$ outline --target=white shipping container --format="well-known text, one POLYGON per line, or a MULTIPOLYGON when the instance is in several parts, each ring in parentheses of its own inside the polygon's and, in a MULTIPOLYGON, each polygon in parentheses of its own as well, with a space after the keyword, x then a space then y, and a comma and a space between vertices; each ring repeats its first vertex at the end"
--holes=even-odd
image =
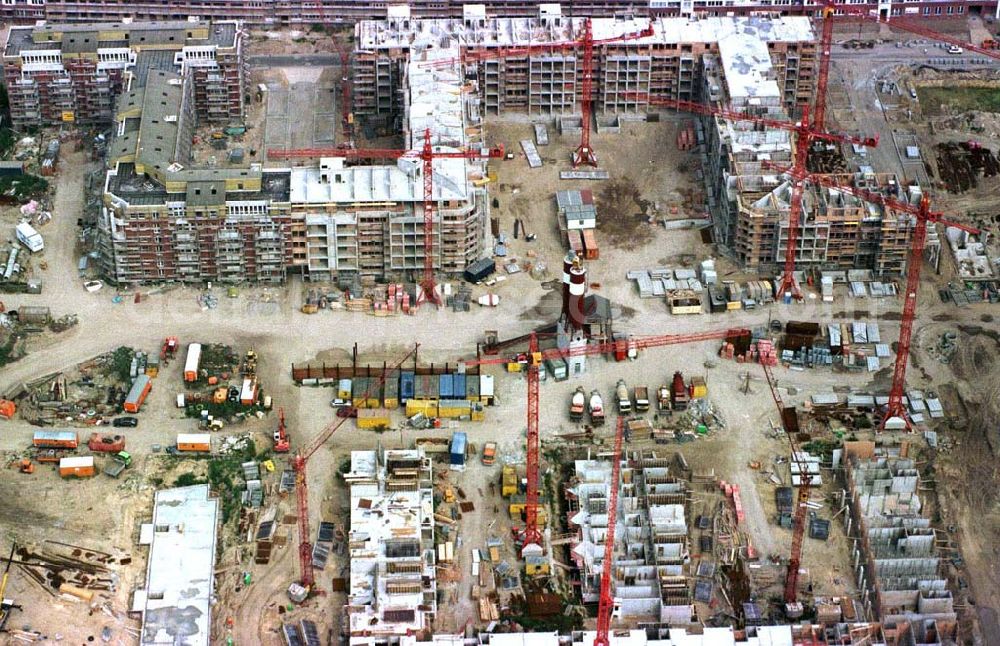
POLYGON ((198 372, 200 365, 200 359, 202 348, 201 343, 190 343, 188 349, 185 365, 184 376, 185 381, 196 381, 198 372))
POLYGON ((22 222, 17 225, 15 231, 17 240, 19 241, 33 253, 44 250, 44 242, 42 237, 28 222, 22 222))

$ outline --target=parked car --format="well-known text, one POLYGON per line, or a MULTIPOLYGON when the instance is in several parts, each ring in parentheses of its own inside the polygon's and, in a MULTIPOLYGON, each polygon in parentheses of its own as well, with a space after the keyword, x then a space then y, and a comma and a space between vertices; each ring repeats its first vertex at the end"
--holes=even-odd
POLYGON ((119 417, 114 419, 112 423, 112 427, 121 427, 132 428, 137 427, 138 423, 138 419, 135 417, 126 416, 128 417, 119 417))
POLYGON ((960 47, 953 45, 948 48, 948 53, 957 55, 959 54, 963 54, 963 49, 960 47))

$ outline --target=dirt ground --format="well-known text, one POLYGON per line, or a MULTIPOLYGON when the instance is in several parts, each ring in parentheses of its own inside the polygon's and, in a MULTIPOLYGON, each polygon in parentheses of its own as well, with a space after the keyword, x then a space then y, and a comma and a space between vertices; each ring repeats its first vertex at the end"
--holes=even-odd
MULTIPOLYGON (((423 310, 415 316, 378 318, 338 311, 301 315, 301 283, 278 289, 246 287, 233 299, 217 288, 218 308, 202 310, 197 289, 148 290, 138 305, 127 292, 121 304, 112 303, 112 290, 85 293, 76 277, 75 220, 87 165, 81 153, 69 153, 60 168, 53 221, 45 227, 47 278, 42 296, 5 295, 8 310, 23 304, 48 304, 56 314, 77 313, 81 324, 30 349, 29 356, 0 370, 0 390, 77 363, 123 343, 153 351, 168 334, 186 342, 218 342, 259 352, 262 378, 278 406, 284 407, 294 448, 305 446, 333 421, 329 389, 295 387, 289 365, 317 358, 346 360, 355 341, 366 362, 392 361, 419 341, 421 361, 445 362, 472 356, 487 329, 509 338, 550 320, 559 304, 541 282, 558 277, 564 250, 555 221, 554 191, 566 188, 603 189, 604 182, 568 182, 557 178, 578 138, 559 135, 550 124, 550 146, 539 148, 544 167, 529 170, 523 157, 497 164, 498 181, 490 190, 501 206, 493 211, 509 240, 509 259, 549 267, 547 272, 513 274, 492 288, 475 287, 474 297, 490 291, 501 296, 500 306, 463 313, 423 310), (522 219, 536 240, 512 239, 514 218, 522 219)), ((57 540, 133 555, 133 565, 118 570, 123 582, 110 600, 114 613, 125 613, 132 588, 144 578, 143 552, 134 545, 139 520, 148 517, 156 479, 168 484, 180 474, 199 468, 150 453, 153 444, 169 445, 175 434, 195 428, 173 407, 174 395, 182 388, 177 361, 158 377, 136 428, 127 431, 129 451, 138 457, 129 479, 65 482, 46 467, 31 476, 0 470, 0 526, 8 529, 3 542, 57 540), (27 481, 36 495, 22 496, 27 481)), ((591 360, 582 379, 542 385, 541 428, 543 440, 572 429, 564 408, 577 384, 610 393, 618 378, 653 388, 667 381, 675 370, 706 377, 712 403, 727 425, 704 439, 664 450, 681 450, 695 470, 711 470, 741 487, 747 514, 746 527, 761 557, 788 554, 791 533, 774 525, 774 486, 751 462, 770 465, 776 456, 787 456, 787 444, 769 434, 776 410, 759 368, 750 367, 749 393, 743 394, 748 366, 717 359, 715 342, 647 352, 632 364, 591 360)), ((506 557, 513 561, 508 517, 489 489, 503 462, 524 463, 525 379, 498 372, 497 403, 482 423, 457 423, 436 431, 362 432, 349 422, 309 461, 311 527, 323 519, 347 526, 346 487, 334 474, 350 450, 409 444, 416 436, 448 437, 457 427, 468 432, 473 445, 498 440, 501 459, 490 469, 472 460, 466 472, 448 476, 476 505, 457 526, 463 543, 454 571, 461 575, 459 583, 438 582, 449 596, 439 615, 439 631, 455 630, 475 615, 469 592, 470 548, 482 547, 490 534, 507 539, 506 557)), ((617 330, 637 334, 682 333, 729 327, 765 325, 771 318, 825 321, 863 319, 880 321, 883 338, 897 337, 899 300, 852 300, 839 293, 836 303, 824 304, 812 293, 804 304, 714 315, 671 317, 661 299, 640 299, 625 274, 629 269, 698 261, 714 255, 697 233, 636 221, 633 245, 615 244, 598 229, 601 259, 587 263, 590 286, 620 306, 617 330)), ((269 566, 254 566, 246 544, 230 546, 219 559, 218 605, 214 617, 215 639, 225 639, 229 617, 236 643, 280 644, 280 620, 303 615, 320 620, 325 633, 337 634, 346 596, 332 591, 333 580, 345 577, 346 558, 336 554, 317 580, 324 594, 288 614, 285 589, 297 576, 295 525, 282 525, 289 546, 277 549, 269 566), (242 585, 242 572, 251 571, 253 584, 242 585)), ((968 587, 986 619, 1000 604, 997 588, 1000 526, 996 501, 965 485, 963 470, 972 460, 981 478, 997 478, 977 434, 964 430, 961 399, 948 399, 954 449, 939 456, 937 488, 966 562, 968 587)), ((697 215, 688 198, 695 189, 696 160, 673 147, 679 120, 667 118, 658 123, 627 123, 620 134, 595 134, 592 139, 602 166, 615 178, 628 178, 640 197, 663 212, 697 215)), ((130 643, 124 627, 137 625, 67 602, 56 602, 14 570, 8 594, 26 607, 12 622, 81 643, 109 624, 123 643, 130 643)), ((849 594, 854 591, 845 533, 836 521, 829 542, 805 541, 804 560, 817 594, 849 594)), ((887 383, 887 372, 842 374, 823 369, 799 372, 775 370, 786 402, 801 402, 836 385, 861 390, 887 383)), ((918 329, 933 337, 945 318, 997 328, 989 305, 957 309, 939 303, 935 289, 954 277, 947 258, 940 276, 925 275, 918 329)), ((972 388, 975 375, 956 376, 949 366, 918 354, 919 369, 910 370, 910 387, 943 388, 959 379, 972 388)), ((534 138, 528 119, 489 123, 488 138, 517 151, 517 140, 534 138)), ((33 429, 17 419, 3 423, 0 449, 13 452, 28 445, 33 429)), ((829 496, 835 491, 832 476, 813 499, 825 503, 819 515, 829 518, 836 512, 829 496)), ((275 424, 274 416, 245 426, 263 442, 275 424)), ((738 277, 737 269, 717 257, 720 275, 738 277)), ((279 514, 294 513, 294 499, 277 500, 279 514)))

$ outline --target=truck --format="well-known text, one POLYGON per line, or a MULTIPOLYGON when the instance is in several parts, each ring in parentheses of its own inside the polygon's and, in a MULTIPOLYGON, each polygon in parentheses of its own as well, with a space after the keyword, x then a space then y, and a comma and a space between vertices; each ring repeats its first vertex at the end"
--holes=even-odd
POLYGON ((115 478, 119 477, 124 470, 131 465, 132 458, 130 454, 124 451, 119 451, 113 455, 111 459, 105 467, 103 471, 106 475, 115 478))
POLYGON ((111 453, 117 453, 123 451, 125 447, 125 437, 121 435, 106 435, 98 433, 91 433, 87 446, 89 450, 94 452, 111 453))
POLYGON ((690 401, 690 396, 684 380, 683 374, 678 371, 674 373, 671 389, 671 404, 673 410, 686 410, 690 401))
POLYGON ((661 385, 657 390, 657 410, 660 412, 668 412, 671 410, 670 395, 670 388, 666 385, 661 385))
POLYGON ((581 386, 578 386, 572 396, 571 400, 569 416, 572 421, 579 421, 582 419, 586 402, 586 398, 584 390, 581 386))
POLYGON ((625 415, 631 413, 631 401, 626 383, 623 379, 619 379, 616 386, 616 396, 619 414, 625 415))
POLYGON ((636 386, 634 390, 635 408, 636 412, 641 413, 648 411, 650 405, 648 393, 648 388, 645 386, 636 386))
POLYGON ((36 431, 33 435, 32 445, 37 448, 58 449, 76 449, 79 443, 76 431, 36 431))
POLYGON ((603 403, 603 399, 598 390, 593 390, 590 395, 588 411, 592 425, 597 426, 603 425, 605 420, 605 413, 603 403))
POLYGON ((185 382, 192 382, 197 381, 198 377, 202 347, 201 343, 189 343, 185 364, 184 377, 185 382))
POLYGON ((15 232, 17 240, 20 242, 33 253, 39 252, 44 249, 44 242, 42 237, 32 225, 26 222, 17 224, 15 232))
POLYGON ((497 442, 487 442, 484 446, 481 458, 481 461, 484 466, 491 466, 495 464, 497 448, 497 442))

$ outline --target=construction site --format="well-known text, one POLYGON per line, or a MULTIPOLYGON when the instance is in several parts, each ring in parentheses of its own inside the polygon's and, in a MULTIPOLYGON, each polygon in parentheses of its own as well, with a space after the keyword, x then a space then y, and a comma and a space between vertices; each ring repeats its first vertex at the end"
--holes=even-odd
POLYGON ((1000 644, 997 475, 1000 267, 994 208, 1000 153, 997 24, 966 3, 932 21, 934 7, 888 8, 827 4, 813 12, 618 12, 550 3, 517 10, 474 3, 448 9, 393 4, 354 19, 321 2, 308 25, 261 24, 252 14, 148 23, 120 16, 107 1, 95 14, 116 22, 49 22, 7 29, 4 61, 14 145, 0 148, 0 225, 9 230, 0 322, 0 506, 0 643, 524 646, 925 645, 1000 644), (49 181, 18 193, 35 171, 49 181), (40 142, 62 142, 54 158, 40 142))

